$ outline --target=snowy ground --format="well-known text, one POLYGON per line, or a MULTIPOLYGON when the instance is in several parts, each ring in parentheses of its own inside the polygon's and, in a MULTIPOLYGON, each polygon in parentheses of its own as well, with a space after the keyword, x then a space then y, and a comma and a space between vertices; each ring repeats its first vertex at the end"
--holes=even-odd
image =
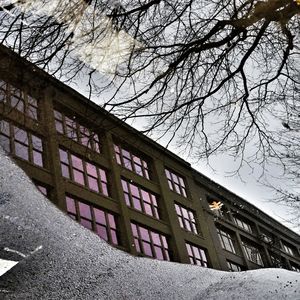
POLYGON ((59 211, 37 191, 28 178, 0 149, 0 260, 19 262, 0 277, 0 299, 183 299, 300 299, 300 274, 282 269, 267 269, 237 273, 222 272, 200 267, 133 257, 111 247, 91 232, 83 228, 59 211))

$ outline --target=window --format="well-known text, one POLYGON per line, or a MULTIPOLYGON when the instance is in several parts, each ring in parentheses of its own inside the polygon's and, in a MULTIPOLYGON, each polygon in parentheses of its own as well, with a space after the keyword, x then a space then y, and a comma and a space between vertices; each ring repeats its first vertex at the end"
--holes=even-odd
POLYGON ((227 264, 229 271, 234 272, 240 272, 242 271, 242 267, 239 265, 230 261, 227 261, 227 264))
POLYGON ((155 218, 160 219, 159 217, 157 200, 155 195, 139 187, 132 183, 130 183, 122 179, 122 185, 124 194, 124 198, 127 205, 127 206, 132 207, 142 212, 155 218))
POLYGON ((200 247, 192 245, 193 244, 186 243, 186 246, 189 257, 191 264, 199 265, 204 267, 208 267, 207 257, 204 249, 200 248, 200 247))
POLYGON ((230 215, 229 211, 222 201, 219 200, 214 198, 215 199, 213 199, 209 197, 207 200, 209 205, 210 211, 218 218, 223 218, 230 221, 230 215))
POLYGON ((81 125, 77 122, 75 117, 71 118, 64 115, 60 112, 54 109, 55 124, 56 130, 60 133, 88 148, 98 153, 102 152, 101 151, 101 147, 98 134, 85 127, 81 125))
POLYGON ((149 168, 149 164, 145 160, 138 156, 126 150, 122 147, 118 145, 114 145, 115 154, 117 163, 122 166, 129 170, 130 170, 141 176, 146 177, 144 178, 150 179, 149 173, 150 174, 149 168))
POLYGON ((194 213, 190 210, 187 209, 183 207, 178 204, 175 204, 175 207, 178 218, 180 225, 180 227, 196 234, 198 234, 196 226, 196 223, 194 213))
POLYGON ((78 221, 82 225, 87 228, 93 231, 101 238, 114 245, 119 245, 118 235, 115 215, 112 214, 73 198, 74 197, 66 196, 66 200, 67 212, 69 216, 73 219, 78 221))
POLYGON ((49 192, 47 188, 47 187, 44 186, 39 184, 36 184, 37 189, 45 196, 48 197, 49 192))
POLYGON ((251 225, 245 221, 235 216, 236 217, 233 217, 235 224, 239 227, 249 232, 249 233, 253 233, 251 225))
POLYGON ((170 260, 170 252, 168 244, 166 237, 162 234, 152 231, 141 226, 133 223, 131 223, 132 232, 133 234, 136 251, 145 255, 151 257, 161 260, 170 260))
POLYGON ((42 139, 37 136, 7 122, 3 120, 0 123, 0 143, 3 148, 9 153, 11 153, 20 158, 30 162, 40 167, 44 167, 43 148, 43 144, 42 139))
POLYGON ((262 231, 259 237, 260 237, 260 239, 264 242, 268 244, 274 244, 274 238, 272 234, 270 233, 264 232, 262 231))
POLYGON ((242 244, 245 251, 246 257, 248 260, 258 265, 262 266, 264 265, 262 259, 260 252, 258 248, 244 241, 242 241, 242 244))
POLYGON ((13 108, 16 109, 31 118, 37 120, 38 118, 38 100, 21 90, 1 80, 0 81, 0 101, 6 102, 9 105, 13 108))
POLYGON ((271 264, 272 262, 272 267, 279 268, 283 268, 284 266, 283 261, 282 263, 282 258, 279 256, 274 254, 270 254, 271 264))
POLYGON ((182 177, 174 173, 167 169, 165 169, 165 173, 168 181, 169 188, 173 191, 185 197, 187 197, 186 188, 185 183, 182 177))
POLYGON ((228 251, 236 254, 236 250, 234 245, 235 243, 235 242, 231 234, 223 230, 218 228, 217 230, 220 241, 223 249, 227 250, 228 251))
POLYGON ((287 245, 288 244, 283 243, 283 250, 288 254, 292 256, 294 256, 295 255, 293 250, 292 247, 287 245))
POLYGON ((66 151, 62 149, 59 149, 60 159, 61 165, 61 169, 63 177, 67 178, 79 184, 87 187, 91 190, 98 193, 108 196, 108 185, 106 173, 103 169, 91 163, 85 161, 77 156, 66 151))

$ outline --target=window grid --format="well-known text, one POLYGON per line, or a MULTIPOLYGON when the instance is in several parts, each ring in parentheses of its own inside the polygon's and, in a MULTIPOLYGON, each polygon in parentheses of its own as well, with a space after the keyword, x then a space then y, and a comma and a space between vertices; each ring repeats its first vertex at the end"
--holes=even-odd
POLYGON ((114 245, 119 245, 118 235, 116 223, 116 217, 112 214, 78 200, 76 200, 72 197, 66 195, 66 200, 67 212, 69 216, 73 219, 78 221, 82 225, 86 228, 91 230, 95 232, 99 237, 114 245))
POLYGON ((288 254, 292 256, 294 256, 294 253, 293 249, 289 246, 283 243, 283 250, 288 254))
POLYGON ((142 212, 155 218, 160 219, 158 211, 158 205, 157 200, 155 195, 139 187, 132 183, 130 183, 122 179, 122 181, 121 179, 123 189, 124 197, 125 203, 126 201, 127 206, 132 207, 137 210, 142 212))
POLYGON ((75 155, 69 152, 59 148, 60 159, 61 165, 62 176, 88 188, 93 191, 103 195, 108 196, 109 195, 108 190, 108 185, 106 173, 103 169, 91 163, 87 162, 75 155))
POLYGON ((200 248, 202 247, 195 246, 189 243, 186 243, 186 246, 190 261, 191 264, 200 265, 198 266, 208 267, 207 257, 204 249, 200 248))
POLYGON ((239 218, 235 216, 236 217, 233 217, 235 224, 239 227, 250 233, 253 233, 251 225, 243 220, 242 220, 239 218))
POLYGON ((234 246, 235 241, 234 240, 231 234, 222 230, 218 228, 217 230, 220 241, 223 249, 224 249, 235 254, 236 254, 236 250, 234 246))
POLYGON ((186 188, 185 183, 182 177, 174 173, 167 169, 165 169, 165 173, 167 178, 168 184, 170 189, 175 192, 185 197, 187 197, 186 188))
POLYGON ((190 210, 187 209, 183 207, 178 204, 175 204, 175 208, 178 218, 180 225, 180 227, 194 233, 194 234, 198 234, 194 213, 190 210))
POLYGON ((28 94, 25 93, 19 89, 1 80, 0 81, 0 102, 4 102, 11 106, 12 108, 17 110, 29 117, 35 120, 38 120, 38 100, 28 94))
POLYGON ((72 140, 77 142, 86 147, 98 153, 101 153, 101 146, 98 134, 85 127, 81 125, 74 119, 69 118, 60 112, 54 109, 55 126, 57 131, 58 132, 66 136, 72 140))
POLYGON ((138 156, 125 149, 120 146, 115 144, 114 147, 116 159, 117 163, 122 166, 129 170, 130 170, 143 177, 150 179, 150 176, 149 165, 145 160, 138 156))
POLYGON ((10 153, 20 158, 30 162, 40 167, 44 167, 44 161, 43 144, 42 139, 35 135, 25 130, 11 124, 6 121, 2 120, 0 122, 0 143, 6 152, 10 153))
POLYGON ((165 260, 170 261, 170 252, 168 244, 166 237, 162 234, 153 231, 145 228, 137 224, 131 223, 131 227, 134 239, 135 248, 137 252, 145 255, 151 257, 161 260, 165 260))
POLYGON ((230 261, 227 261, 227 264, 229 271, 234 272, 241 272, 242 270, 241 266, 230 261))
POLYGON ((243 241, 242 240, 242 244, 246 254, 246 258, 250 261, 258 265, 263 266, 264 266, 260 252, 258 248, 243 241))

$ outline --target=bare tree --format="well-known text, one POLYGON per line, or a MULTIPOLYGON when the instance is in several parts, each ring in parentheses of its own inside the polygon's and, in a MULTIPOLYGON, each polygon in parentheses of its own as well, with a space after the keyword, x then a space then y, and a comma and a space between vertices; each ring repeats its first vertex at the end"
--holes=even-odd
POLYGON ((122 118, 129 120, 142 118, 148 120, 144 128, 145 133, 154 133, 159 137, 165 137, 170 141, 175 141, 177 146, 199 158, 222 152, 230 153, 239 159, 240 163, 257 164, 263 167, 269 163, 280 163, 295 180, 299 180, 299 154, 297 149, 299 138, 299 127, 295 128, 293 122, 299 119, 299 67, 300 5, 299 0, 173 0, 122 0, 118 1, 98 0, 80 0, 60 1, 40 0, 20 1, 5 1, 0 10, 0 34, 1 42, 56 77, 71 81, 86 76, 90 95, 102 95, 103 107, 122 118))

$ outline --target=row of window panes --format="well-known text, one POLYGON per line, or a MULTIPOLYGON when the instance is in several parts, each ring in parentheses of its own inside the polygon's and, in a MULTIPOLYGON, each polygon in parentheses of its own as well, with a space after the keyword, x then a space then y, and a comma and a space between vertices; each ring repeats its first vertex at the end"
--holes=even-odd
POLYGON ((168 184, 170 189, 175 192, 185 197, 187 197, 186 187, 184 181, 182 177, 174 173, 167 169, 165 169, 165 173, 167 178, 168 184))
POLYGON ((95 232, 101 238, 114 245, 119 245, 117 230, 116 221, 116 217, 112 214, 104 211, 100 209, 84 203, 66 195, 66 200, 67 212, 69 216, 73 219, 78 221, 82 225, 87 228, 95 232))
POLYGON ((234 272, 240 272, 242 271, 242 267, 241 266, 230 261, 227 261, 227 264, 229 271, 234 272))
POLYGON ((56 130, 60 133, 77 142, 81 144, 98 153, 101 151, 101 147, 98 134, 81 125, 76 121, 66 116, 60 112, 54 109, 55 122, 56 130))
POLYGON ((30 162, 41 167, 44 167, 43 150, 43 144, 42 139, 33 134, 26 131, 3 120, 0 123, 0 143, 3 148, 8 152, 13 154, 18 157, 30 162))
POLYGON ((193 245, 189 243, 186 243, 186 246, 190 261, 191 264, 200 265, 198 266, 208 267, 208 263, 207 258, 205 251, 205 250, 200 247, 193 245))
POLYGON ((11 106, 11 107, 36 120, 38 119, 38 101, 34 98, 20 90, 20 89, 16 88, 2 80, 0 80, 0 102, 4 102, 11 106))
POLYGON ((235 224, 239 227, 250 233, 253 233, 251 225, 243 220, 242 220, 239 218, 235 216, 236 217, 233 217, 235 224))
POLYGON ((242 241, 242 245, 244 249, 246 256, 247 259, 252 262, 258 265, 262 266, 264 265, 262 259, 260 252, 258 248, 252 245, 251 245, 244 241, 242 241))
POLYGON ((177 204, 175 204, 175 207, 180 225, 180 227, 196 234, 198 234, 196 226, 196 223, 194 214, 192 211, 185 208, 177 204))
POLYGON ((224 249, 233 253, 236 253, 236 250, 234 246, 234 240, 231 235, 231 234, 218 228, 217 230, 220 241, 223 249, 224 249))
POLYGON ((106 173, 103 169, 91 163, 87 162, 75 155, 69 152, 62 149, 59 149, 61 165, 62 175, 66 178, 70 179, 75 182, 79 184, 87 187, 91 190, 98 193, 108 196, 108 185, 106 173))
POLYGON ((160 219, 158 211, 158 207, 157 200, 155 195, 149 192, 148 192, 132 183, 130 183, 122 179, 122 185, 124 194, 124 198, 127 205, 127 206, 132 207, 142 212, 155 218, 160 219))
POLYGON ((168 243, 166 237, 162 234, 153 231, 136 224, 131 223, 132 232, 133 234, 135 247, 137 252, 145 255, 151 257, 161 260, 170 260, 170 253, 168 243))
POLYGON ((143 159, 126 150, 120 146, 118 145, 114 145, 114 147, 116 158, 117 163, 141 176, 146 177, 144 178, 150 179, 149 172, 150 174, 148 163, 143 159))

